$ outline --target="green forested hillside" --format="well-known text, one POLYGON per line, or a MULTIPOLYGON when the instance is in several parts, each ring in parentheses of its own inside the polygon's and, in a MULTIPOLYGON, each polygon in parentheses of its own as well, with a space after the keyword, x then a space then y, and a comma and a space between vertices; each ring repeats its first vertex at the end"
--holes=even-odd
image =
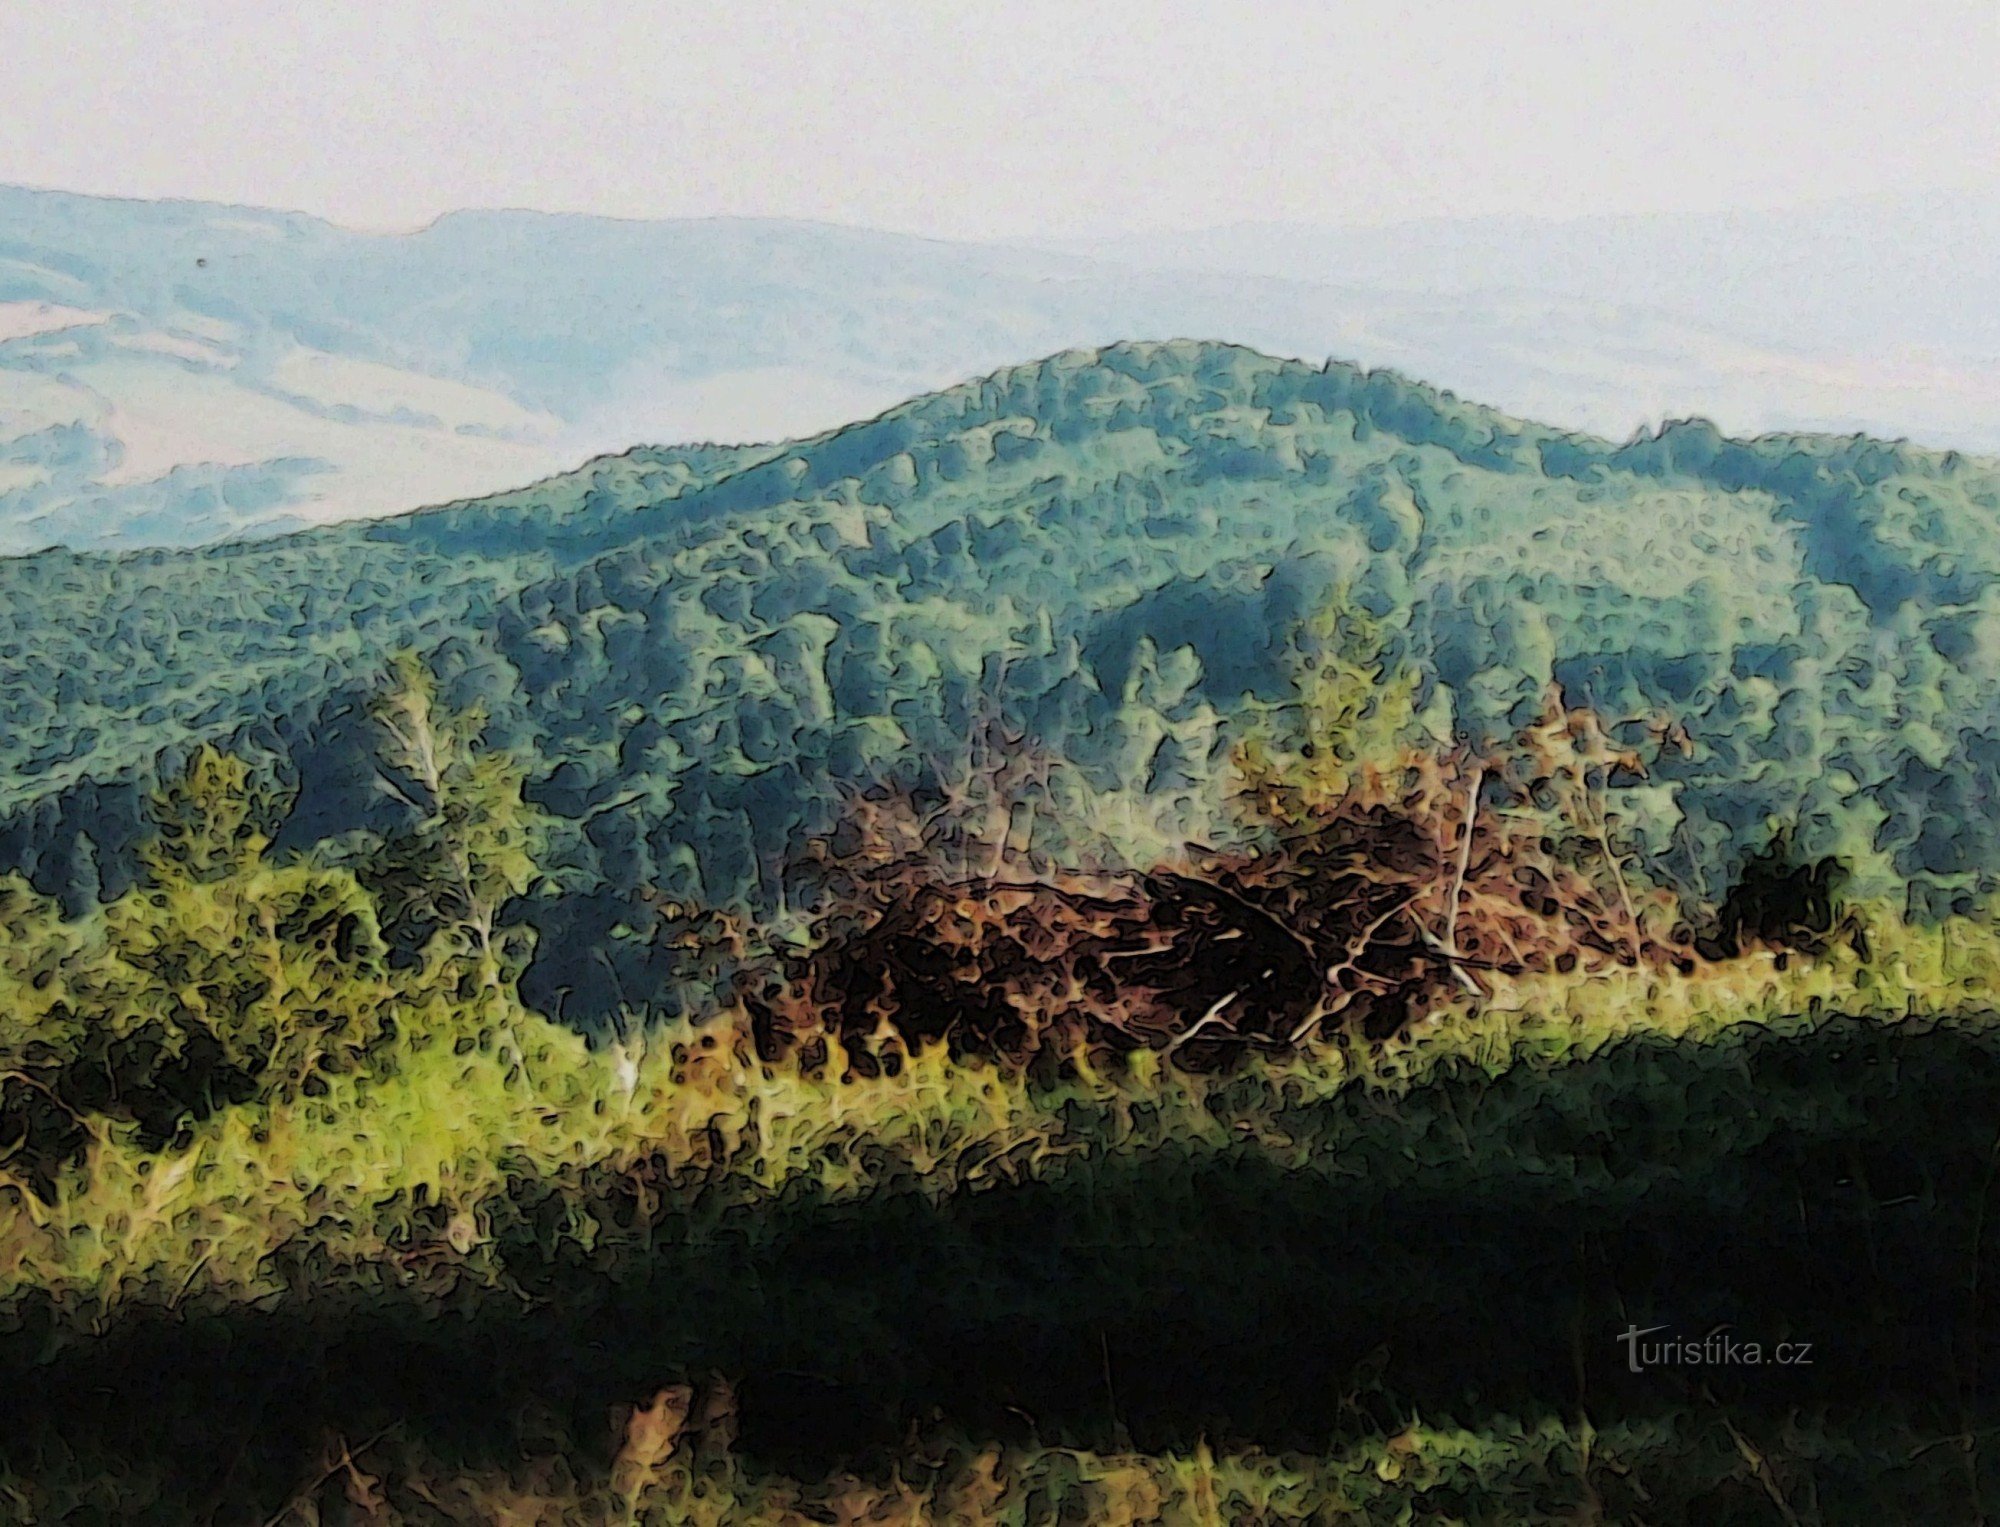
POLYGON ((658 998, 675 971, 639 894, 747 906, 782 924, 786 862, 833 811, 842 782, 951 773, 985 717, 997 714, 1067 761, 1112 838, 1149 841, 1210 832, 1233 722, 1289 694, 1290 648, 1303 618, 1335 597, 1364 604, 1421 675, 1428 724, 1480 736, 1528 718, 1550 683, 1612 721, 1684 728, 1692 746, 1617 793, 1617 809, 1664 879, 1711 898, 1778 827, 1926 912, 1984 894, 1999 871, 2000 466, 1857 437, 1729 440, 1698 420, 1615 445, 1504 417, 1386 373, 1285 363, 1229 346, 1172 343, 1063 354, 911 402, 877 419, 788 447, 642 449, 502 498, 247 546, 109 558, 52 553, 0 563, 0 861, 76 908, 130 884, 143 782, 194 738, 226 738, 299 788, 281 843, 301 847, 380 824, 365 705, 396 649, 428 655, 454 703, 483 702, 497 738, 530 756, 536 798, 564 824, 551 882, 527 909, 543 933, 529 991, 573 1016, 658 998))

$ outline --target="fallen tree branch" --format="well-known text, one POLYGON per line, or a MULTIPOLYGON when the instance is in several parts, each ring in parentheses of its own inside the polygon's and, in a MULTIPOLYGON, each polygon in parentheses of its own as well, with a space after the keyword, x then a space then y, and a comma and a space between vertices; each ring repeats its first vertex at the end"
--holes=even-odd
POLYGON ((1469 867, 1473 838, 1477 821, 1479 792, 1483 784, 1485 768, 1483 763, 1474 769, 1467 795, 1467 803, 1455 873, 1446 918, 1445 942, 1455 960, 1458 956, 1457 931, 1459 908, 1469 867))
POLYGON ((1470 995, 1484 1000, 1487 994, 1468 971, 1491 963, 1476 961, 1449 948, 1436 936, 1415 919, 1411 920, 1421 940, 1444 961, 1453 975, 1470 995))
POLYGON ((1210 1023, 1219 1022, 1222 1014, 1236 999, 1240 993, 1233 991, 1224 996, 1211 1006, 1197 1022, 1172 1041, 1163 1053, 1170 1055, 1179 1049, 1210 1023))
MULTIPOLYGON (((1321 998, 1288 1038, 1290 1043, 1296 1045, 1327 1019, 1345 1007, 1345 1001, 1336 1004, 1326 1001, 1326 990, 1335 988, 1342 975, 1356 970, 1358 962, 1375 936, 1392 918, 1408 909, 1416 901, 1414 894, 1394 905, 1364 928, 1342 961, 1327 969, 1323 976, 1321 998)), ((1344 1000, 1352 994, 1340 989, 1339 994, 1344 1000)))

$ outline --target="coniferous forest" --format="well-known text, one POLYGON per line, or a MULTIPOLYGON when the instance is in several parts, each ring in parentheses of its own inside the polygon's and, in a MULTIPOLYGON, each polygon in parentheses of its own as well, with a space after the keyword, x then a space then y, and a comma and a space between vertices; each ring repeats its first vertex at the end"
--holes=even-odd
POLYGON ((1612 443, 1508 417, 1394 374, 1177 342, 1062 353, 786 445, 641 447, 504 496, 220 547, 0 559, 0 1500, 19 1521, 440 1522, 1975 1521, 2000 1491, 2000 1333, 1989 1221, 2000 1149, 2000 463, 1857 436, 1731 437, 1691 419, 1612 443))

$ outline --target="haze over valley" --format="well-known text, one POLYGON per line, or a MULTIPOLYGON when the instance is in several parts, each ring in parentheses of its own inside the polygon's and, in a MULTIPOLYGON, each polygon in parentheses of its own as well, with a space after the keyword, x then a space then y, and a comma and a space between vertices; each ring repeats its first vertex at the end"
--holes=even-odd
POLYGON ((514 212, 453 213, 412 234, 360 234, 299 213, 0 189, 0 551, 199 543, 403 510, 519 485, 632 443, 751 442, 810 435, 1026 357, 1131 338, 1221 338, 1287 357, 1381 365, 1521 415, 1621 440, 1642 424, 1699 413, 1736 435, 1787 429, 1869 433, 1976 451, 2000 449, 1989 400, 2000 393, 2000 195, 1860 200, 1795 212, 1707 218, 1465 219, 1360 229, 1268 225, 1066 244, 1059 248, 943 241, 772 218, 641 221, 514 212))

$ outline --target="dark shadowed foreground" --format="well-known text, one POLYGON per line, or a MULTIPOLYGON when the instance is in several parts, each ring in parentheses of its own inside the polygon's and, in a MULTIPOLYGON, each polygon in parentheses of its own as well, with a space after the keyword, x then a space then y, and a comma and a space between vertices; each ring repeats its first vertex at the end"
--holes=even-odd
MULTIPOLYGON (((388 1459, 413 1450, 466 1471, 512 1469, 556 1451, 582 1472, 611 1468, 611 1412, 679 1382, 735 1384, 745 1466, 817 1479, 836 1469, 907 1475, 947 1437, 1146 1451, 1244 1448, 1311 1454, 1425 1425, 1504 1429, 1553 1417, 1569 1428, 1667 1427, 1654 1452, 1569 1479, 1426 1497, 1429 1506, 1495 1520, 1557 1512, 1588 1494, 1606 1514, 1640 1520, 1882 1520, 1891 1503, 1924 1501, 1926 1520, 1969 1520, 2000 1485, 1990 1460, 2000 1346, 1988 1218, 2000 1148, 2000 1041, 1978 1028, 1837 1020, 1789 1035, 1766 1031, 1704 1044, 1636 1040, 1569 1064, 1457 1075, 1394 1099, 1357 1089, 1234 1124, 1237 1141, 1078 1158, 1043 1179, 933 1199, 893 1191, 842 1204, 800 1194, 749 1208, 626 1206, 647 1229, 602 1252, 535 1257, 527 1243, 557 1201, 522 1187, 510 1286, 425 1296, 338 1280, 255 1307, 215 1305, 124 1313, 82 1337, 50 1306, 16 1305, 5 1340, 1 1462, 11 1478, 122 1477, 131 1519, 249 1521, 308 1497, 336 1436, 396 1490, 388 1459), (1636 1325, 1694 1345, 1720 1326, 1765 1363, 1668 1363, 1634 1374, 1619 1335, 1636 1325), (1810 1343, 1809 1362, 1776 1365, 1779 1343, 1810 1343)), ((323 1476, 327 1520, 445 1520, 410 1501, 374 1518, 341 1491, 338 1467, 323 1476)))

